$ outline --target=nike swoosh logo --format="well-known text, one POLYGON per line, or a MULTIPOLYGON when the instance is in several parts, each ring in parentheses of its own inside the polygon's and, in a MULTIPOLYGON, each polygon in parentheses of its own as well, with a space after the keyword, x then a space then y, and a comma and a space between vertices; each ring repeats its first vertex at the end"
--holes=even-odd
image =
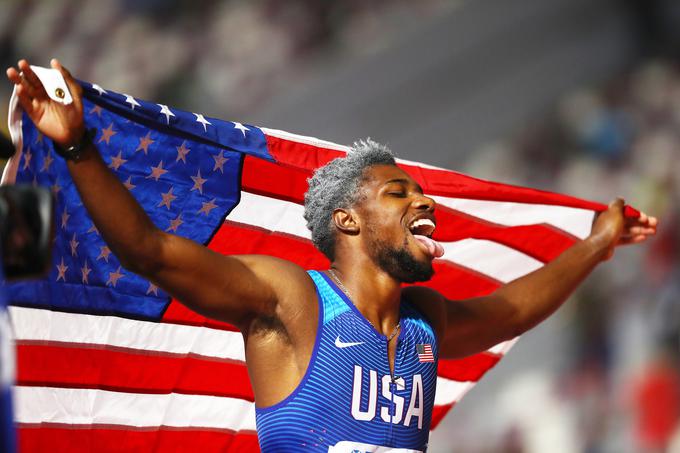
POLYGON ((335 346, 339 348, 344 348, 364 344, 364 342, 343 342, 341 341, 339 336, 338 336, 335 341, 335 346))

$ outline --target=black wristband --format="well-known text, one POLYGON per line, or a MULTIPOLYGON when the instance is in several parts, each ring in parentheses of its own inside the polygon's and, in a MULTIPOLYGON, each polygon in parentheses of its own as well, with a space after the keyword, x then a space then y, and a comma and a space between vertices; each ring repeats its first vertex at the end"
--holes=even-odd
POLYGON ((67 148, 62 147, 56 143, 54 143, 55 152, 66 160, 79 161, 84 150, 93 143, 92 141, 96 134, 96 128, 91 128, 84 131, 83 135, 77 143, 67 148))

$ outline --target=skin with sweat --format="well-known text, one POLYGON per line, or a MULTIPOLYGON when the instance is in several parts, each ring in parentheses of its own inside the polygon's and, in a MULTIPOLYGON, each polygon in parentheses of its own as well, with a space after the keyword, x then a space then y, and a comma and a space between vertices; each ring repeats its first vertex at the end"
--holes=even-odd
MULTIPOLYGON (((595 221, 591 235, 542 268, 502 287, 491 295, 470 300, 450 301, 434 290, 414 286, 402 288, 402 283, 427 279, 431 274, 434 246, 426 240, 415 238, 408 227, 416 219, 434 219, 434 201, 426 196, 412 178, 395 165, 378 165, 366 168, 358 204, 349 209, 335 209, 331 218, 337 234, 335 257, 331 267, 361 313, 382 333, 389 337, 399 320, 399 305, 402 297, 413 303, 427 316, 438 335, 441 358, 458 358, 478 352, 525 332, 553 313, 597 264, 611 257, 616 246, 642 242, 656 231, 657 220, 644 214, 635 220, 623 217, 623 199, 615 200, 595 221)), ((68 168, 82 199, 101 235, 126 268, 145 277, 197 312, 236 325, 243 334, 248 368, 258 407, 268 406, 279 402, 292 392, 305 374, 311 355, 317 329, 318 303, 314 285, 304 270, 293 263, 273 257, 257 255, 223 256, 186 239, 166 233, 156 228, 131 195, 104 163, 95 146, 91 144, 78 162, 68 161, 68 168)), ((67 106, 51 101, 26 60, 20 60, 18 66, 7 69, 7 77, 15 85, 20 104, 42 133, 64 148, 80 141, 84 131, 81 88, 57 60, 51 60, 52 67, 62 72, 73 97, 73 103, 67 106)), ((389 361, 392 368, 397 340, 391 340, 389 347, 389 361)))

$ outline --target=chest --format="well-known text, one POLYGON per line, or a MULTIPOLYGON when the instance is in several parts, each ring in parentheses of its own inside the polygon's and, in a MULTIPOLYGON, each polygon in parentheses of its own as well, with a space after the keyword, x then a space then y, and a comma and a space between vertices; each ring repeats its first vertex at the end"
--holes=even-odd
POLYGON ((408 319, 403 319, 399 335, 389 341, 386 337, 377 333, 365 320, 347 313, 324 326, 319 350, 321 358, 316 369, 319 379, 333 385, 328 390, 337 395, 343 395, 352 418, 358 421, 375 421, 404 426, 422 427, 424 416, 432 405, 436 386, 437 350, 435 339, 431 331, 408 319))

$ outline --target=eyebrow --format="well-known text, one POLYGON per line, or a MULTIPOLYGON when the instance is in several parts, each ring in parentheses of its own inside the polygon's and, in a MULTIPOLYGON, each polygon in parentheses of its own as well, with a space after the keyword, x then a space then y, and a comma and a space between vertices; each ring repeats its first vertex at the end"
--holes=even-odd
MULTIPOLYGON (((403 178, 396 178, 387 181, 383 184, 386 185, 392 183, 401 183, 405 185, 408 185, 412 183, 412 180, 410 180, 403 178)), ((413 182, 413 183, 419 191, 420 193, 424 193, 424 192, 421 186, 417 183, 413 182)))

